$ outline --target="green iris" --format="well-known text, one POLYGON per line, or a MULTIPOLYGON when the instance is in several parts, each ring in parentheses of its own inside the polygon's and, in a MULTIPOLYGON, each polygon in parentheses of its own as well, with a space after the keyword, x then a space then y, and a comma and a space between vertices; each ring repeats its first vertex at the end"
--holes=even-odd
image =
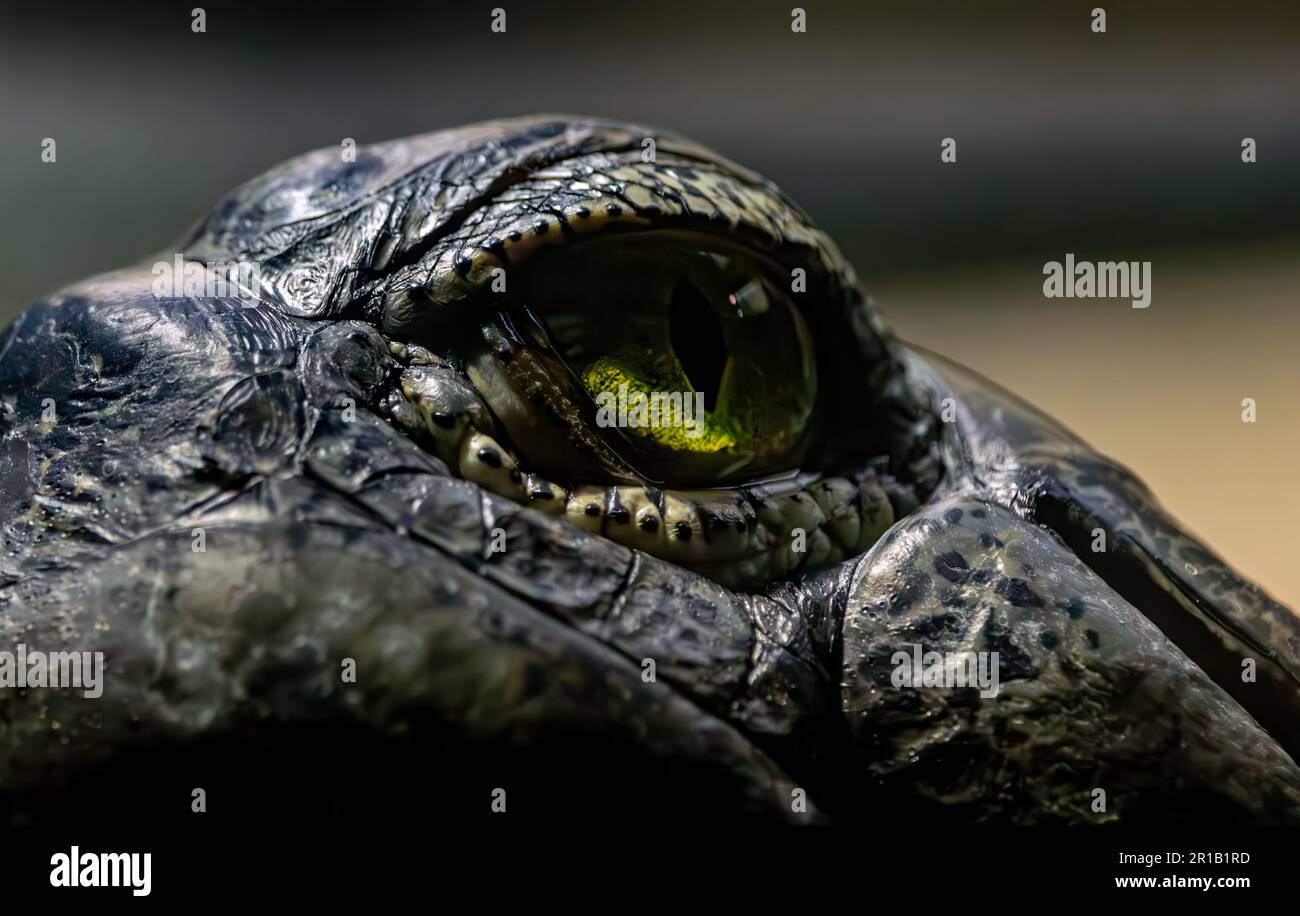
POLYGON ((780 274, 748 252, 684 234, 651 233, 604 238, 576 245, 541 262, 528 275, 524 302, 543 318, 554 347, 597 407, 597 423, 621 442, 620 451, 653 477, 721 483, 734 476, 753 476, 792 468, 811 424, 817 395, 816 365, 810 334, 802 317, 778 285, 780 274))

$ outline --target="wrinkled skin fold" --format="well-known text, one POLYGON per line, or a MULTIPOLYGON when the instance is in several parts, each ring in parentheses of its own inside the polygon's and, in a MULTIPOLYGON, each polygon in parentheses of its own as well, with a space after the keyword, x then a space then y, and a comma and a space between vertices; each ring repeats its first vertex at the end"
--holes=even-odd
POLYGON ((633 125, 554 117, 495 122, 366 148, 349 164, 329 149, 283 164, 223 200, 178 249, 189 259, 257 261, 266 281, 257 295, 155 297, 150 262, 76 284, 35 304, 0 337, 0 648, 105 652, 107 681, 97 701, 70 689, 0 689, 0 812, 15 823, 97 813, 182 819, 198 786, 214 810, 244 815, 486 815, 500 786, 512 811, 531 816, 865 823, 921 817, 937 823, 1294 823, 1300 820, 1300 630, 1295 617, 1179 528, 1135 478, 1023 403, 961 367, 895 340, 864 303, 851 269, 802 213, 762 179, 681 138, 633 125), (869 443, 919 496, 868 550, 741 590, 464 479, 392 410, 402 342, 435 344, 502 258, 513 263, 580 230, 563 218, 586 200, 607 214, 611 192, 623 202, 598 231, 692 219, 722 235, 751 238, 776 261, 807 266, 823 307, 845 322, 860 390, 834 409, 837 425, 883 432, 869 443), (651 136, 663 157, 721 176, 700 198, 723 215, 677 212, 620 184, 591 188, 563 170, 576 160, 622 175, 651 136), (999 651, 1002 688, 994 698, 963 688, 893 689, 891 656, 914 643, 939 652, 999 651), (501 253, 488 244, 540 219, 554 224, 501 253), (718 201, 748 195, 730 222, 718 201), (491 550, 492 530, 505 530, 510 549, 491 550))

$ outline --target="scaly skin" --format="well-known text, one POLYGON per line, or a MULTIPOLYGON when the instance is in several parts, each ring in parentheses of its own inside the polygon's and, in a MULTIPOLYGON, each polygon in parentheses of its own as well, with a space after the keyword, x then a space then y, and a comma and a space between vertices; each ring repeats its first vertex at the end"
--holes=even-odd
MULTIPOLYGON (((331 149, 293 160, 231 194, 180 247, 188 259, 257 261, 267 282, 260 296, 155 298, 147 264, 86 281, 36 303, 0 340, 0 522, 0 645, 106 653, 106 685, 98 701, 68 689, 0 690, 0 797, 9 820, 49 819, 66 812, 185 817, 194 786, 229 813, 488 813, 492 787, 506 788, 511 811, 531 815, 866 821, 923 816, 950 823, 1295 822, 1300 818, 1300 645, 1295 618, 1177 528, 1129 474, 984 379, 890 338, 831 242, 773 186, 685 140, 631 125, 552 117, 485 124, 362 149, 350 164, 331 149), (879 460, 836 446, 782 492, 676 490, 657 496, 540 381, 530 389, 557 422, 556 441, 605 473, 605 480, 543 480, 504 442, 456 350, 496 266, 517 269, 538 251, 593 233, 667 227, 737 239, 811 278, 805 308, 840 330, 833 420, 879 460), (1004 689, 988 700, 968 690, 891 688, 891 654, 915 642, 930 650, 999 650, 1004 689), (793 527, 809 529, 812 559, 785 551, 793 527), (641 162, 645 137, 657 140, 657 164, 641 162), (1096 528, 1108 533, 1106 554, 1088 550, 1096 528), (1257 681, 1240 680, 1242 657, 1257 662, 1257 681), (356 661, 356 683, 339 677, 344 659, 356 661), (494 528, 505 531, 508 550, 493 552, 494 528), (1106 811, 1093 810, 1093 789, 1106 790, 1106 811)), ((544 379, 545 354, 505 341, 513 371, 544 379)))

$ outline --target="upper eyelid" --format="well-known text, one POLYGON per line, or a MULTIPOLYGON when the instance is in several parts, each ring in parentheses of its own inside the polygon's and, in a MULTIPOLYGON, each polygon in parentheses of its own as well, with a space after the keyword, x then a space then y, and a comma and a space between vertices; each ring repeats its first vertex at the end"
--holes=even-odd
MULTIPOLYGON (((362 299, 382 299, 385 314, 399 314, 401 321, 385 320, 385 327, 398 332, 418 309, 420 297, 435 306, 473 298, 503 270, 506 276, 545 249, 557 245, 572 244, 593 234, 623 227, 647 230, 663 227, 687 229, 749 245, 755 252, 767 252, 772 259, 801 264, 810 272, 834 278, 837 285, 851 281, 852 273, 827 237, 786 206, 784 199, 766 187, 746 187, 743 197, 748 203, 767 201, 750 219, 739 212, 726 193, 715 198, 723 209, 706 212, 692 210, 689 202, 671 206, 665 201, 639 211, 624 201, 606 204, 617 213, 601 213, 591 198, 575 195, 569 207, 548 207, 543 213, 526 209, 516 212, 478 215, 466 221, 461 232, 443 240, 418 261, 357 291, 362 299), (753 244, 757 234, 766 236, 763 244, 753 244), (711 218, 726 215, 721 224, 711 218), (586 218, 579 215, 584 208, 590 212, 586 218)), ((735 177, 697 167, 694 174, 708 174, 741 188, 735 177)), ((642 170, 639 161, 621 167, 642 170)))

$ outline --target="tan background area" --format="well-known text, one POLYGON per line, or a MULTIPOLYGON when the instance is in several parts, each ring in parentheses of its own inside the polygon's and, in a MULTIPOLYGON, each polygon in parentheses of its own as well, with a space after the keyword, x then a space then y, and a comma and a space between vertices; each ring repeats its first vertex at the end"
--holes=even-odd
POLYGON ((1102 452, 1135 470, 1175 516, 1239 569, 1293 608, 1300 606, 1300 404, 1297 362, 1300 350, 1300 261, 1292 248, 1244 253, 1155 257, 1152 267, 1153 304, 1142 311, 1121 300, 1045 299, 1041 290, 1041 265, 1023 264, 972 270, 931 282, 915 278, 880 287, 880 305, 899 335, 960 360, 1057 417, 1102 452), (1241 401, 1248 396, 1256 400, 1257 422, 1243 423, 1241 401))

